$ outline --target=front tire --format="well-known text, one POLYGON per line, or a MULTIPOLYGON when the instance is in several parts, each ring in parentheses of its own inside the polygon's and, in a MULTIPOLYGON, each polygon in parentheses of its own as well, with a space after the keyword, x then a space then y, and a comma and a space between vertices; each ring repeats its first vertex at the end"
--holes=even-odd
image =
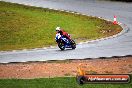
POLYGON ((80 86, 81 85, 85 83, 85 77, 83 76, 78 76, 77 78, 77 82, 80 86))
POLYGON ((61 50, 65 50, 65 46, 64 43, 60 42, 59 44, 58 42, 58 46, 61 50))

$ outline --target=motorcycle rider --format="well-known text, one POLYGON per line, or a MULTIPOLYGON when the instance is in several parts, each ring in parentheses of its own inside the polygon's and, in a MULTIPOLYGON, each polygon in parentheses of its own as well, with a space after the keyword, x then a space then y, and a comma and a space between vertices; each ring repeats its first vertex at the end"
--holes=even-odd
POLYGON ((71 39, 70 35, 59 27, 57 27, 56 30, 57 33, 61 33, 59 34, 62 35, 66 38, 71 42, 72 42, 71 39))

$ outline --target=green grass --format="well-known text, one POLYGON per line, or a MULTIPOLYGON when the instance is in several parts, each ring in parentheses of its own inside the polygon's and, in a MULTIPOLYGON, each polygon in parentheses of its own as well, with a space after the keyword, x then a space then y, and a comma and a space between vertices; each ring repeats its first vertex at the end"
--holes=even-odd
POLYGON ((132 88, 132 82, 131 82, 127 84, 85 84, 81 86, 77 84, 76 79, 73 77, 62 77, 58 78, 49 78, 33 79, 0 79, 0 88, 132 88))
POLYGON ((54 39, 55 37, 55 28, 58 26, 62 27, 66 31, 75 39, 78 41, 95 39, 104 37, 112 35, 117 33, 121 31, 123 29, 118 25, 113 25, 112 22, 108 22, 104 20, 98 19, 99 18, 85 16, 67 13, 65 12, 57 11, 46 9, 34 7, 27 6, 9 3, 0 1, 0 51, 3 50, 11 50, 16 49, 14 50, 28 48, 45 47, 56 44, 54 39))

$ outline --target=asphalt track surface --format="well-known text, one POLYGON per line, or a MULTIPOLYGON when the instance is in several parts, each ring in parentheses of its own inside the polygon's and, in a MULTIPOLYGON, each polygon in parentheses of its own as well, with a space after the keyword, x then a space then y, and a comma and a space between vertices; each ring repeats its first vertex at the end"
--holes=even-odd
POLYGON ((0 63, 18 62, 37 61, 55 60, 74 59, 94 58, 103 57, 122 56, 128 55, 132 55, 132 3, 114 2, 106 1, 86 0, 1 0, 4 1, 16 3, 30 5, 40 7, 48 8, 52 8, 61 10, 65 10, 79 12, 79 13, 89 15, 101 17, 105 19, 113 20, 113 16, 115 15, 117 16, 117 20, 122 23, 122 27, 127 31, 122 32, 121 35, 114 38, 107 39, 99 41, 96 41, 88 43, 82 44, 78 44, 76 49, 74 50, 68 49, 64 51, 61 51, 58 47, 45 49, 45 48, 40 49, 26 50, 13 51, 3 52, 1 50, 0 55, 0 63))

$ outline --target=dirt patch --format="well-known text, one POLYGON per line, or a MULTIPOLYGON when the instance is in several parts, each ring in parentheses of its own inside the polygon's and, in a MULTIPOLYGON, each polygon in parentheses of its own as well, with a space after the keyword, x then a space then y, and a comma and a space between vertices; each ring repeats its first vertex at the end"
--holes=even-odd
POLYGON ((118 57, 102 59, 97 59, 79 60, 75 60, 57 61, 39 62, 35 62, 19 63, 1 64, 0 65, 0 78, 37 78, 46 77, 50 77, 71 76, 75 76, 77 72, 77 68, 79 65, 81 63, 87 73, 92 74, 129 74, 127 73, 132 74, 132 57, 130 56, 126 57, 124 57, 116 58, 118 57))

